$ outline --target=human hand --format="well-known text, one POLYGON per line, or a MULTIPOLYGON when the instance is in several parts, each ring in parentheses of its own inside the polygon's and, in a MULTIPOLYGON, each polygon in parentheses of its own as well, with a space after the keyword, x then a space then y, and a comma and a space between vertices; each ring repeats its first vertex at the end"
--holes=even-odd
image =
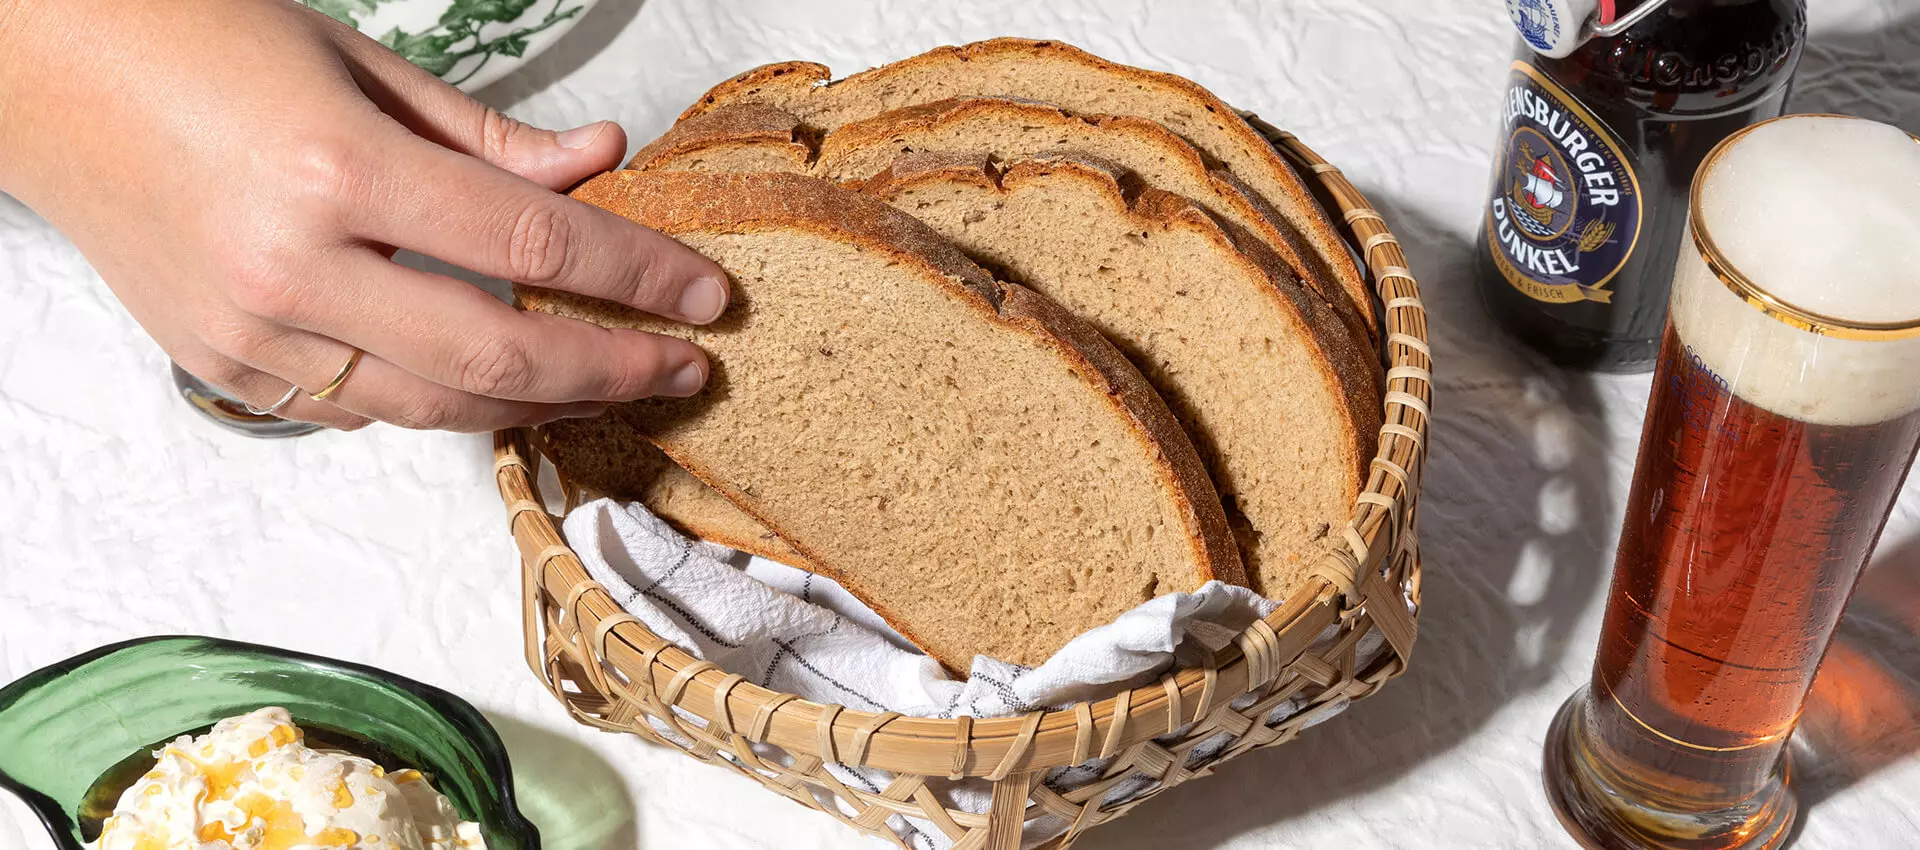
POLYGON ((711 369, 701 349, 681 340, 516 310, 463 281, 403 267, 390 259, 396 248, 412 250, 485 275, 612 300, 672 319, 702 324, 719 316, 728 300, 724 274, 710 261, 660 234, 554 192, 619 163, 627 144, 621 128, 604 122, 556 134, 504 118, 351 29, 287 0, 0 0, 0 187, 39 212, 74 241, 135 318, 180 366, 258 407, 270 406, 293 386, 304 388, 278 415, 350 430, 375 419, 415 428, 480 431, 598 413, 609 402, 697 392, 711 369), (306 397, 332 380, 356 348, 366 352, 347 382, 323 402, 306 397))

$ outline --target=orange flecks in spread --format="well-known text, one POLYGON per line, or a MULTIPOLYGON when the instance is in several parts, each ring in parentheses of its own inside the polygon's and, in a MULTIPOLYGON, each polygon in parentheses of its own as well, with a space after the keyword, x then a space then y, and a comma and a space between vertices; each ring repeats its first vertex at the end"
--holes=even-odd
POLYGON ((336 784, 332 793, 332 803, 337 809, 344 810, 351 807, 354 803, 354 797, 348 788, 344 776, 336 784))
MULTIPOLYGON (((258 792, 251 792, 234 801, 246 817, 242 832, 260 828, 257 850, 282 850, 301 845, 350 846, 358 840, 358 835, 348 830, 330 828, 322 831, 319 836, 308 836, 303 819, 286 801, 275 801, 258 792), (343 834, 347 837, 343 844, 340 840, 343 834)), ((223 840, 233 844, 235 836, 217 822, 206 825, 201 836, 203 841, 223 840)))
POLYGON ((216 762, 202 761, 184 752, 174 750, 176 754, 190 763, 197 769, 207 783, 203 799, 209 802, 230 799, 241 779, 241 774, 249 769, 249 763, 236 761, 216 762))
MULTIPOLYGON (((246 846, 250 850, 348 850, 355 848, 398 850, 413 840, 405 806, 389 807, 381 804, 394 790, 381 781, 426 788, 431 778, 414 769, 387 771, 372 762, 342 753, 306 750, 301 730, 285 721, 285 713, 263 709, 255 715, 223 721, 207 739, 181 739, 158 753, 160 763, 143 777, 142 797, 129 793, 118 806, 126 815, 103 822, 101 846, 111 837, 114 850, 166 850, 170 848, 246 846), (364 827, 353 817, 370 816, 372 827, 364 827), (376 834, 390 825, 405 833, 376 834), (356 828, 336 825, 343 817, 356 828)), ((411 824, 432 841, 452 837, 445 825, 411 824)), ((470 833, 477 832, 472 824, 461 824, 470 833)))
POLYGON ((324 847, 351 847, 359 841, 360 837, 357 833, 351 830, 339 827, 330 827, 323 830, 312 838, 310 843, 324 847))
POLYGON ((201 842, 208 843, 222 841, 232 842, 233 835, 224 824, 218 821, 212 821, 201 826, 196 834, 201 842))

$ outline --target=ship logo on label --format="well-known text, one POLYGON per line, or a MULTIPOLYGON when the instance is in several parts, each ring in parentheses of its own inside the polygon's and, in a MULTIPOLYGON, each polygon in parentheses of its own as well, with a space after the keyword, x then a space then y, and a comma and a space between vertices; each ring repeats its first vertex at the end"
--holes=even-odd
POLYGON ((1549 239, 1564 234, 1574 218, 1576 196, 1565 175, 1571 174, 1566 164, 1543 135, 1529 128, 1514 132, 1507 156, 1511 177, 1508 193, 1509 208, 1522 213, 1512 217, 1515 224, 1528 236, 1535 239, 1549 239))
POLYGON ((1630 256, 1640 234, 1641 198, 1638 182, 1618 141, 1584 109, 1526 62, 1517 62, 1506 111, 1506 145, 1497 165, 1488 209, 1487 245, 1503 278, 1529 297, 1548 303, 1611 302, 1612 292, 1606 287, 1630 256))

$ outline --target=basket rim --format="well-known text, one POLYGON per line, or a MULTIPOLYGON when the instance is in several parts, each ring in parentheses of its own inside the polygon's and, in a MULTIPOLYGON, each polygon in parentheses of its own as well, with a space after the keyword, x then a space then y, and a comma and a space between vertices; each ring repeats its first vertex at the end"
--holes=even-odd
POLYGON ((527 662, 583 723, 626 731, 574 706, 553 675, 571 651, 598 662, 579 672, 605 695, 652 708, 677 708, 730 734, 835 761, 906 773, 1003 779, 1014 773, 1076 764, 1164 735, 1290 673, 1296 690, 1312 683, 1327 688, 1303 713, 1333 702, 1366 696, 1406 669, 1418 621, 1421 569, 1413 533, 1432 397, 1431 360, 1424 307, 1400 246, 1383 219, 1341 172, 1293 136, 1246 112, 1241 115, 1315 185, 1322 203, 1337 213, 1382 302, 1382 347, 1387 355, 1383 423, 1367 482, 1343 531, 1348 546, 1324 557, 1305 584, 1222 653, 1215 667, 1176 669, 1155 682, 1102 700, 1011 717, 939 719, 860 711, 760 688, 653 635, 589 575, 562 535, 536 484, 542 456, 529 429, 495 432, 495 477, 523 563, 527 662), (1306 653, 1329 627, 1359 618, 1360 624, 1343 632, 1351 642, 1375 628, 1384 636, 1383 650, 1363 669, 1338 669, 1306 653), (580 647, 538 621, 536 598, 542 592, 554 599, 580 647), (649 678, 643 686, 631 679, 637 670, 649 678))

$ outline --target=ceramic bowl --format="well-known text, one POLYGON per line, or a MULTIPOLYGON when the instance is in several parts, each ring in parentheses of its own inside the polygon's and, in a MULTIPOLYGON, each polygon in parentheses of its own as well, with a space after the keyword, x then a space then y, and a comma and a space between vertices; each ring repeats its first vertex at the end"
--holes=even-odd
POLYGON ((359 29, 415 63, 466 91, 477 91, 525 64, 562 37, 599 0, 302 0, 306 5, 359 29))
MULTIPOLYGON (((104 647, 34 672, 0 690, 0 785, 20 796, 45 824, 59 847, 81 850, 83 821, 109 813, 115 801, 86 793, 102 777, 178 736, 203 732, 218 720, 270 705, 282 706, 311 737, 363 744, 354 748, 390 769, 410 767, 424 771, 464 818, 478 822, 490 850, 538 850, 538 832, 518 811, 506 751, 494 728, 468 702, 437 688, 373 668, 271 648, 202 637, 155 637, 104 647)), ((141 763, 127 779, 138 779, 141 763)))

